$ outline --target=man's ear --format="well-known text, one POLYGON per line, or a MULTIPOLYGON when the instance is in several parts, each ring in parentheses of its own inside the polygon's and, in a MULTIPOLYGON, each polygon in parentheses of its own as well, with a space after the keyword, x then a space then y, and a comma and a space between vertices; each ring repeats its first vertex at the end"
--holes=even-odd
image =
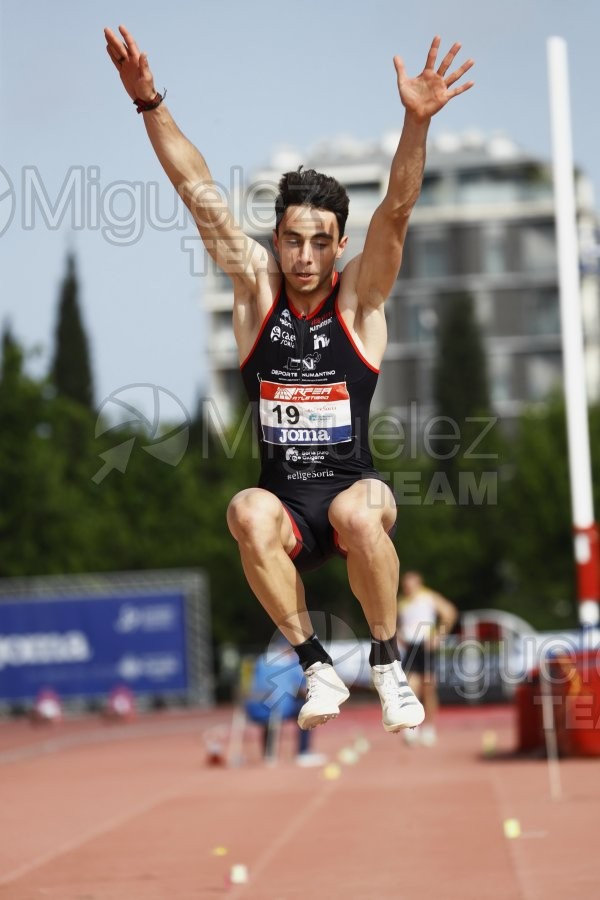
POLYGON ((336 253, 336 259, 339 259, 342 255, 347 245, 349 237, 346 235, 340 239, 336 253))
POLYGON ((273 229, 272 236, 272 241, 274 250, 277 256, 278 258, 279 256, 279 246, 278 237, 276 229, 273 229))

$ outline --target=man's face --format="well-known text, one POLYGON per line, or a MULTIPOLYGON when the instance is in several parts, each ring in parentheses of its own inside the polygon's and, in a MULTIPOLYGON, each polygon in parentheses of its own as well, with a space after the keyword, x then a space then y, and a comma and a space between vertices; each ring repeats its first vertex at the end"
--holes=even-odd
POLYGON ((303 294, 310 294, 324 284, 329 283, 337 260, 342 254, 347 242, 347 236, 340 240, 337 220, 333 212, 305 206, 291 206, 286 209, 277 231, 274 235, 274 244, 279 256, 280 265, 287 283, 296 291, 303 294))

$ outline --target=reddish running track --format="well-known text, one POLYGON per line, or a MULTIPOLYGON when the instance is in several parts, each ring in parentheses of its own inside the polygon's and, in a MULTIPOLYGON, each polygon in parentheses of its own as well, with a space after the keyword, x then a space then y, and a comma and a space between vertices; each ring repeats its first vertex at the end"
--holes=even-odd
POLYGON ((481 757, 482 735, 493 731, 500 751, 513 748, 513 711, 508 708, 441 711, 440 740, 435 748, 407 747, 401 737, 384 734, 376 707, 349 704, 338 719, 315 732, 315 748, 335 760, 339 751, 366 737, 371 747, 352 765, 339 764, 339 778, 326 778, 324 768, 301 769, 293 761, 293 728, 285 726, 278 766, 266 767, 259 759, 258 734, 249 726, 244 744, 245 763, 236 768, 210 768, 205 763, 205 735, 222 731, 230 716, 227 710, 190 714, 154 714, 129 725, 106 725, 91 717, 43 729, 24 722, 0 724, 1 833, 0 854, 0 897, 14 900, 196 900, 223 898, 282 900, 311 897, 329 900, 385 900, 389 898, 440 898, 444 900, 597 900, 600 881, 596 831, 600 794, 597 761, 567 760, 560 763, 561 799, 551 800, 546 762, 481 757), (247 866, 248 883, 231 886, 227 876, 234 864, 247 866), (520 822, 521 835, 507 840, 502 826, 508 818, 520 822))

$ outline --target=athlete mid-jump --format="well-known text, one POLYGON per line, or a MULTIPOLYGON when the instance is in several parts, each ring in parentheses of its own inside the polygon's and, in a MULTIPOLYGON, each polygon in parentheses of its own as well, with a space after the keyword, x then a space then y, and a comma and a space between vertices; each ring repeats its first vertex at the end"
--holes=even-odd
POLYGON ((395 634, 399 562, 390 535, 395 525, 396 507, 392 493, 375 470, 368 444, 369 409, 387 340, 384 304, 398 276, 409 217, 420 193, 424 166, 426 137, 430 120, 450 99, 469 89, 473 83, 455 84, 472 66, 471 59, 450 71, 461 45, 454 44, 438 65, 439 37, 433 40, 423 73, 410 80, 400 57, 394 58, 399 94, 405 110, 401 139, 391 165, 387 193, 371 219, 363 252, 348 262, 340 275, 335 268, 349 240, 344 232, 348 209, 347 191, 334 179, 310 170, 283 174, 275 204, 274 256, 241 230, 215 186, 204 158, 179 130, 154 84, 146 55, 140 52, 130 32, 120 26, 120 37, 106 28, 107 49, 126 90, 143 116, 151 143, 164 170, 192 214, 208 252, 233 281, 233 324, 243 381, 253 407, 261 451, 260 486, 243 490, 232 499, 228 512, 229 527, 239 546, 242 564, 250 586, 271 618, 296 651, 307 678, 307 699, 298 718, 301 728, 310 728, 336 716, 349 694, 312 629, 299 573, 338 553, 346 557, 350 586, 362 606, 372 637, 370 664, 382 704, 384 729, 393 732, 420 724, 424 709, 408 686, 400 664, 395 634))

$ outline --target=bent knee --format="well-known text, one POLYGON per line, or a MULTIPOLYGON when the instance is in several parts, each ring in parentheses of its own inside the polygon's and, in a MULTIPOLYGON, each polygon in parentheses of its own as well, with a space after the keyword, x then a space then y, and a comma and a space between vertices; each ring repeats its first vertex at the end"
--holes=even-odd
POLYGON ((381 518, 370 510, 361 506, 353 506, 349 504, 332 505, 329 515, 330 522, 345 548, 366 547, 374 543, 380 536, 382 531, 381 518))
POLYGON ((243 491, 233 497, 227 511, 227 522, 232 535, 239 542, 260 544, 277 538, 280 532, 283 508, 275 496, 264 490, 257 488, 243 491))

